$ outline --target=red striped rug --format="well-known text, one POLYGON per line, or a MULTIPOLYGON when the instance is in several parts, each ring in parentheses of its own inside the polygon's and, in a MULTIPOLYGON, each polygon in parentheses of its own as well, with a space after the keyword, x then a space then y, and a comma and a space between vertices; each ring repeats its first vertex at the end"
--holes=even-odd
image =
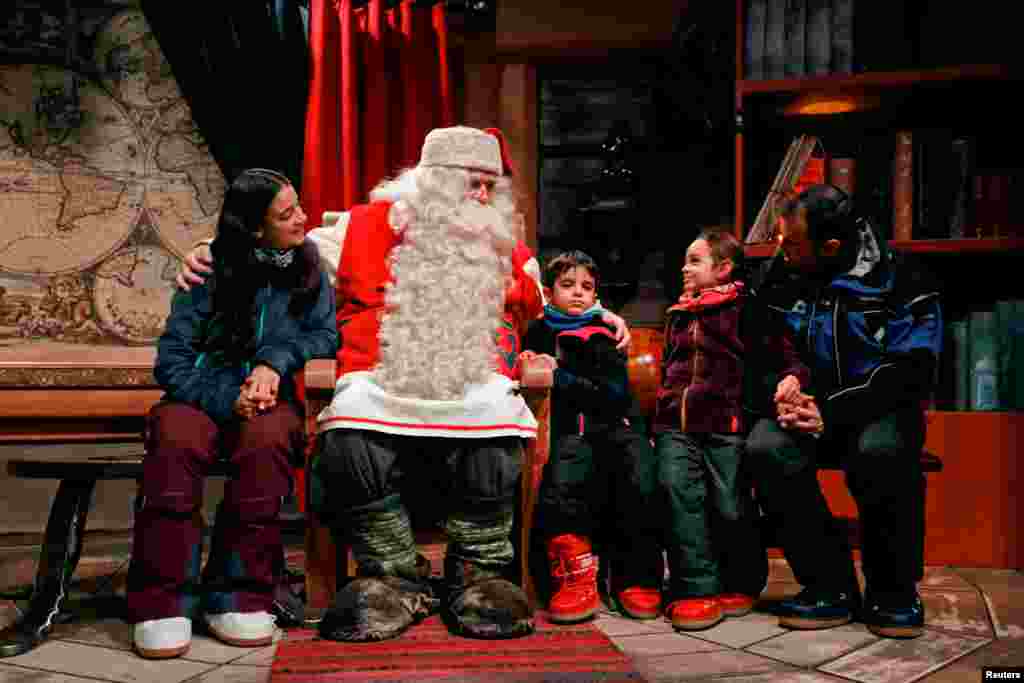
POLYGON ((630 659, 619 651, 603 633, 590 623, 574 625, 553 625, 538 613, 535 633, 525 638, 492 641, 451 636, 437 615, 413 627, 397 639, 375 643, 343 643, 320 639, 313 630, 291 629, 277 647, 270 683, 329 682, 418 683, 422 682, 465 683, 591 683, 642 683, 643 679, 633 668, 630 659))

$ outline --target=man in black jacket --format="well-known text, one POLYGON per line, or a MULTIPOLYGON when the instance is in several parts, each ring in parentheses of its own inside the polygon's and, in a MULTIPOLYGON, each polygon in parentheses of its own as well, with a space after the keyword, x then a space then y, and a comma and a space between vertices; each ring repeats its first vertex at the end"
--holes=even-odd
POLYGON ((794 331, 800 355, 812 371, 812 389, 792 403, 776 397, 773 414, 757 420, 748 438, 748 459, 755 473, 759 502, 766 515, 779 529, 783 551, 803 591, 779 606, 780 625, 801 629, 827 628, 851 621, 861 603, 849 544, 835 524, 815 474, 820 458, 838 459, 859 510, 866 591, 861 618, 872 632, 886 637, 917 637, 923 630, 924 613, 915 585, 923 576, 924 480, 919 458, 925 435, 923 403, 931 387, 941 346, 942 322, 938 291, 915 269, 897 262, 866 220, 855 217, 851 198, 831 185, 814 185, 803 192, 783 211, 780 251, 771 261, 759 291, 771 315, 794 331))

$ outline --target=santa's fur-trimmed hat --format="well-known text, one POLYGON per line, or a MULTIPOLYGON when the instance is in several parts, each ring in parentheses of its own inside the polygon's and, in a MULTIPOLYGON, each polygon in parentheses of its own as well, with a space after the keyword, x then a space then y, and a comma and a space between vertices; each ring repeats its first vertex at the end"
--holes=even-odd
POLYGON ((499 131, 497 135, 479 129, 463 126, 432 129, 426 136, 422 150, 419 166, 424 167, 437 166, 469 169, 487 172, 502 176, 505 165, 499 131))

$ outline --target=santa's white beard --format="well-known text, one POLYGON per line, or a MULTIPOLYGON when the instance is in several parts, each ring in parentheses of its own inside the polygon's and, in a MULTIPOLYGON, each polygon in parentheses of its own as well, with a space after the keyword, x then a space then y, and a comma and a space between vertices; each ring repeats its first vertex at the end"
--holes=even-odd
POLYGON ((386 297, 388 311, 382 321, 380 331, 380 361, 373 372, 380 387, 396 395, 422 399, 455 400, 463 397, 468 385, 483 382, 497 369, 495 335, 502 315, 505 275, 511 271, 509 256, 515 243, 510 223, 497 209, 469 200, 445 209, 438 205, 416 207, 399 245, 392 250, 390 264, 393 280, 386 297))

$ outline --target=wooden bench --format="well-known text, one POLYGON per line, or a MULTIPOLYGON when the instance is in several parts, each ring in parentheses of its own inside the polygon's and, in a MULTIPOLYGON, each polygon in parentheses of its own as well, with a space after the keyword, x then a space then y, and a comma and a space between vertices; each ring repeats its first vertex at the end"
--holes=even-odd
MULTIPOLYGON (((531 531, 541 478, 549 456, 549 427, 550 395, 548 390, 532 389, 523 393, 539 424, 537 439, 527 442, 521 481, 517 536, 518 567, 523 587, 535 606, 539 606, 539 597, 530 562, 531 531)), ((317 520, 315 512, 307 509, 306 580, 308 607, 314 610, 323 610, 331 604, 338 585, 339 576, 354 576, 354 566, 347 548, 336 546, 327 528, 317 520)), ((657 389, 659 385, 663 337, 659 329, 638 328, 632 330, 633 338, 627 363, 630 386, 638 413, 648 418, 653 414, 657 389)), ((307 372, 307 396, 308 434, 316 435, 316 415, 330 400, 334 384, 333 361, 312 361, 307 372)), ((420 529, 416 535, 417 545, 435 548, 434 555, 443 553, 444 534, 436 529, 420 529)), ((921 462, 924 472, 937 472, 942 470, 941 459, 930 453, 922 451, 921 462)), ((856 546, 859 530, 856 518, 839 516, 838 520, 856 546)), ((777 547, 770 530, 766 528, 768 544, 777 547)), ((826 464, 820 469, 838 469, 838 464, 826 464)))
MULTIPOLYGON (((661 358, 664 344, 662 330, 641 328, 632 330, 633 338, 628 363, 630 387, 640 414, 649 417, 653 415, 657 389, 660 383, 661 358)), ((935 455, 923 449, 920 455, 921 470, 926 473, 940 472, 942 468, 942 460, 935 455)), ((844 529, 854 546, 859 546, 859 526, 856 517, 837 517, 837 521, 844 529)), ((769 547, 777 548, 777 542, 773 536, 774 530, 767 526, 763 525, 769 547)), ((818 464, 819 470, 840 470, 839 462, 825 461, 818 464)))
MULTIPOLYGON (((145 452, 140 445, 138 451, 126 454, 108 455, 98 454, 95 444, 84 443, 79 446, 81 454, 43 454, 13 458, 8 461, 8 474, 16 478, 54 479, 59 481, 57 492, 51 504, 29 604, 20 620, 0 633, 0 657, 14 656, 30 650, 45 640, 67 597, 72 579, 80 558, 91 501, 97 480, 141 480, 145 452)), ((208 472, 208 477, 230 477, 234 466, 226 461, 217 461, 208 472)))

